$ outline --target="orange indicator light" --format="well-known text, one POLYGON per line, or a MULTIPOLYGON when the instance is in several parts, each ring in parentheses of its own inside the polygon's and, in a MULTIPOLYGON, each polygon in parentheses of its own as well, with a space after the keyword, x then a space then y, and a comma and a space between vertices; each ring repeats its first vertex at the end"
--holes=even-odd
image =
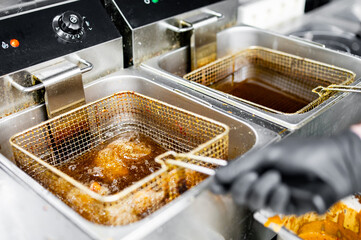
POLYGON ((11 39, 10 41, 10 45, 15 48, 19 47, 20 44, 18 40, 16 39, 11 39))

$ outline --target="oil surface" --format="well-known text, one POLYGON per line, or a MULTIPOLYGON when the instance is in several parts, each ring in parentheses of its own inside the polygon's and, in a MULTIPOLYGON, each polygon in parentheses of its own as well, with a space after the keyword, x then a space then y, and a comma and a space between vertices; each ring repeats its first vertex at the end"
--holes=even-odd
POLYGON ((158 170, 161 166, 155 162, 155 157, 167 151, 161 146, 150 138, 136 132, 127 132, 101 144, 86 155, 68 162, 60 167, 59 169, 76 180, 80 181, 94 191, 104 195, 112 194, 118 192, 145 177, 158 170))
POLYGON ((223 81, 221 83, 210 86, 216 89, 232 95, 275 110, 286 113, 292 113, 296 112, 306 106, 310 102, 292 94, 286 92, 258 78, 251 77, 241 81, 235 81, 231 80, 223 81))

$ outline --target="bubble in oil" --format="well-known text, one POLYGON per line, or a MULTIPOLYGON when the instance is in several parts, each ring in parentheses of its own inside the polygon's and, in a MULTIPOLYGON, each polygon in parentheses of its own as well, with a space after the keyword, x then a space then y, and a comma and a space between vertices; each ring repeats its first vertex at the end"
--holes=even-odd
POLYGON ((74 164, 71 165, 70 164, 68 168, 70 171, 74 171, 76 169, 76 165, 74 164))
POLYGON ((95 167, 88 169, 87 173, 95 177, 103 177, 104 175, 102 171, 103 171, 103 169, 99 167, 95 167))

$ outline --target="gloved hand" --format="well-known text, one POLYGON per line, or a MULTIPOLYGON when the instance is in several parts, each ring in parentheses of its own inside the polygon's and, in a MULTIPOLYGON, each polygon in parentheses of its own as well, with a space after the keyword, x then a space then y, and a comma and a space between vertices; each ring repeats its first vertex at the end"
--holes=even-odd
POLYGON ((300 214, 310 211, 324 212, 336 201, 346 196, 361 190, 361 139, 351 131, 347 131, 342 134, 330 137, 296 138, 290 138, 266 148, 247 157, 234 160, 229 165, 218 170, 211 185, 212 192, 223 193, 230 192, 236 203, 248 205, 252 209, 257 209, 269 207, 279 213, 292 214, 300 214))

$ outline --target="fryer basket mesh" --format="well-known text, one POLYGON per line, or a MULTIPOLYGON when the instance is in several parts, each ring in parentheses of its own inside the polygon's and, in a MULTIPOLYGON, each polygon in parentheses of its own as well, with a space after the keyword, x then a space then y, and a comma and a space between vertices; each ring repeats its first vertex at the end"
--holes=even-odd
POLYGON ((126 188, 112 195, 101 195, 91 191, 89 187, 75 180, 59 170, 60 166, 73 159, 87 154, 92 149, 104 142, 122 133, 129 131, 136 131, 149 137, 166 149, 179 153, 185 153, 222 159, 227 159, 228 151, 228 126, 134 92, 121 92, 81 107, 35 126, 16 135, 10 139, 16 164, 24 171, 56 195, 85 218, 93 222, 106 225, 122 225, 137 221, 152 213, 177 197, 185 191, 203 181, 208 176, 188 169, 167 165, 157 157, 156 161, 162 165, 161 169, 126 188))
POLYGON ((285 92, 306 100, 308 104, 295 112, 289 113, 282 112, 256 103, 251 101, 233 96, 232 97, 238 100, 270 112, 281 114, 298 114, 307 112, 313 109, 332 96, 336 92, 332 91, 324 91, 320 97, 312 90, 319 86, 326 87, 333 84, 342 85, 349 85, 354 81, 355 75, 354 73, 345 69, 289 54, 271 49, 260 47, 251 47, 234 54, 229 55, 189 73, 183 76, 186 79, 207 86, 211 86, 220 82, 233 74, 233 79, 237 79, 237 81, 242 81, 250 77, 255 77, 265 80, 269 84, 285 92))

